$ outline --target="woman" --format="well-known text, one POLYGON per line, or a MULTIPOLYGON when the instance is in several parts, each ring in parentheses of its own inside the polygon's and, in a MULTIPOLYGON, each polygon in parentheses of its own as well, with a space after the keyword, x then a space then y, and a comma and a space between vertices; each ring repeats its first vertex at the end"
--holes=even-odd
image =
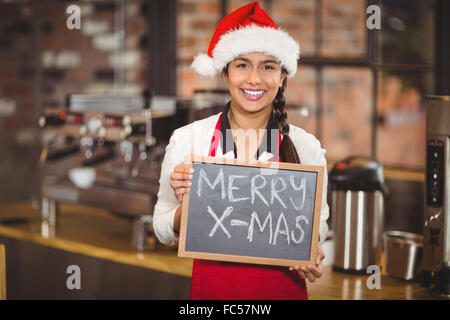
MULTIPOLYGON (((286 33, 280 30, 267 14, 260 7, 256 1, 226 16, 219 24, 212 38, 207 55, 203 54, 196 57, 192 65, 193 69, 206 77, 221 71, 229 89, 231 99, 223 112, 175 130, 170 140, 162 166, 158 199, 154 214, 154 230, 160 241, 168 245, 175 245, 178 241, 181 217, 181 203, 183 195, 189 192, 193 171, 183 164, 186 155, 192 151, 200 155, 234 158, 249 160, 278 161, 326 166, 325 153, 317 139, 303 130, 288 124, 286 108, 283 94, 286 86, 286 79, 296 74, 299 45, 286 33)), ((294 266, 290 268, 199 260, 194 260, 190 295, 191 299, 307 299, 305 278, 312 282, 321 277, 324 254, 319 243, 317 264, 304 267, 294 266)), ((320 231, 320 240, 324 240, 327 230, 328 207, 326 203, 327 180, 325 175, 320 231)))

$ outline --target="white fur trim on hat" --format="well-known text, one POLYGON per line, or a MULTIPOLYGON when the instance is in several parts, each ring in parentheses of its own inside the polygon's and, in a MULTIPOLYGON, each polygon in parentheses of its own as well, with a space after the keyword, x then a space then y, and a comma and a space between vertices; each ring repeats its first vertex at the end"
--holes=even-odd
POLYGON ((213 58, 209 57, 207 54, 201 54, 197 55, 194 59, 191 65, 191 68, 201 75, 210 77, 214 76, 217 72, 214 68, 214 63, 213 58))
POLYGON ((204 76, 212 76, 223 70, 228 63, 232 61, 241 54, 245 54, 253 52, 260 52, 271 55, 278 59, 282 67, 285 67, 288 72, 288 78, 292 78, 297 71, 297 63, 300 53, 300 49, 298 43, 285 31, 268 27, 261 27, 254 25, 235 30, 233 29, 223 35, 213 49, 212 58, 205 54, 200 54, 196 56, 191 66, 195 71, 204 76))

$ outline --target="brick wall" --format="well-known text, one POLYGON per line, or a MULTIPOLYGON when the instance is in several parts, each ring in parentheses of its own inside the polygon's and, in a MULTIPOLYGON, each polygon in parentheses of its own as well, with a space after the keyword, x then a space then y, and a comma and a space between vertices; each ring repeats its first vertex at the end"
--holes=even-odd
POLYGON ((0 147, 0 199, 14 199, 27 196, 32 192, 36 194, 38 185, 37 180, 37 158, 40 152, 37 146, 36 132, 33 128, 33 122, 36 116, 36 108, 37 88, 35 79, 39 57, 36 51, 37 43, 34 31, 36 22, 33 18, 34 9, 31 3, 6 3, 2 1, 0 5, 0 147))
POLYGON ((366 54, 366 41, 367 37, 366 20, 366 0, 322 0, 322 17, 323 39, 321 49, 321 55, 328 57, 360 57, 366 54))
POLYGON ((372 74, 369 69, 359 68, 355 68, 329 67, 324 69, 323 74, 324 91, 323 92, 323 133, 322 142, 327 150, 327 155, 330 159, 339 160, 351 155, 363 155, 370 156, 371 152, 372 108, 372 74))
POLYGON ((0 180, 12 182, 6 187, 3 183, 0 187, 0 200, 13 200, 39 196, 39 170, 38 163, 40 148, 39 130, 36 125, 36 120, 43 108, 64 107, 67 94, 82 93, 108 92, 114 89, 114 68, 124 65, 124 85, 121 90, 131 93, 138 93, 147 87, 147 11, 146 0, 126 0, 125 5, 125 47, 123 59, 116 55, 119 43, 115 27, 115 14, 118 9, 114 1, 67 1, 45 0, 40 1, 12 0, 0 0, 0 180), (68 30, 66 21, 69 16, 66 12, 68 5, 78 5, 81 10, 81 29, 68 30))
POLYGON ((0 125, 2 129, 2 138, 6 141, 10 139, 13 132, 19 127, 25 127, 32 120, 34 112, 34 98, 35 90, 34 85, 35 63, 38 58, 33 49, 36 43, 33 33, 33 8, 29 5, 6 5, 0 2, 0 11, 1 15, 0 24, 1 28, 0 49, 0 125))
POLYGON ((196 72, 189 67, 195 56, 200 53, 206 53, 213 33, 217 25, 221 18, 221 9, 220 2, 215 0, 178 0, 177 32, 177 94, 182 97, 191 97, 194 89, 208 89, 223 86, 223 80, 219 74, 212 79, 198 76, 196 72))
POLYGON ((141 0, 125 1, 125 49, 123 58, 116 53, 120 46, 120 39, 117 32, 115 22, 115 15, 119 8, 115 6, 115 1, 92 1, 88 2, 70 1, 70 4, 79 5, 81 10, 81 30, 68 30, 66 26, 66 10, 68 2, 42 1, 43 23, 49 26, 50 31, 42 34, 42 49, 41 58, 44 75, 48 73, 48 77, 44 77, 44 84, 50 88, 43 98, 43 106, 59 106, 64 103, 66 94, 78 92, 106 92, 114 89, 114 69, 123 66, 124 70, 124 87, 119 88, 126 92, 137 93, 146 88, 147 77, 146 50, 147 24, 145 14, 145 1, 141 0))
POLYGON ((300 51, 301 57, 314 55, 316 51, 316 26, 315 22, 316 8, 316 1, 314 0, 297 1, 293 0, 280 0, 278 1, 273 1, 273 6, 271 10, 273 20, 282 28, 286 30, 289 34, 299 42, 300 46, 300 51))

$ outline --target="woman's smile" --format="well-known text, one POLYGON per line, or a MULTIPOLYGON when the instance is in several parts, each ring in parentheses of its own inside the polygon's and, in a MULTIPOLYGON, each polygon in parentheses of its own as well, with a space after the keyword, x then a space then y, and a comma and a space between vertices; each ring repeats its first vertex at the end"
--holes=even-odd
POLYGON ((244 97, 248 100, 252 101, 256 101, 262 98, 266 92, 265 90, 255 89, 241 89, 241 91, 244 97))

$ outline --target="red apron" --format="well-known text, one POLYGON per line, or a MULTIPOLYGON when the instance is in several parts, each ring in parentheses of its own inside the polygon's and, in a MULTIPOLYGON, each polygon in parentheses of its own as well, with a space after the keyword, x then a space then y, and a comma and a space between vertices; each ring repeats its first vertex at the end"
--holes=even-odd
MULTIPOLYGON (((308 299, 307 290, 305 280, 301 279, 296 271, 289 271, 289 267, 266 266, 262 265, 224 262, 194 259, 193 269, 190 290, 190 299, 215 300, 297 300, 299 299, 304 300, 308 299)), ((215 132, 211 141, 209 156, 215 156, 218 144, 220 140, 220 133, 221 115, 217 123, 215 132)), ((278 140, 278 148, 281 140, 281 133, 278 140)))

